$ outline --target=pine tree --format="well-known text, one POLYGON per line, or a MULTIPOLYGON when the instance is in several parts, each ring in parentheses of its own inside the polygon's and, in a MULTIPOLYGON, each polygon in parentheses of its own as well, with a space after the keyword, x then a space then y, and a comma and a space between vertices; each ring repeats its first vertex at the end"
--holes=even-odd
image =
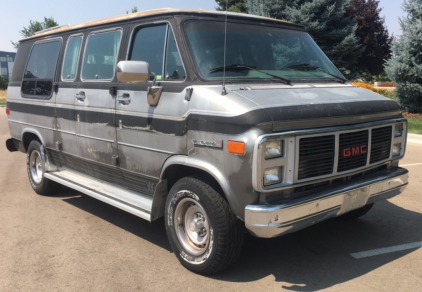
POLYGON ((392 47, 393 55, 392 59, 386 62, 385 68, 390 78, 396 83, 397 89, 397 95, 403 108, 411 112, 422 112, 422 0, 405 0, 402 7, 407 16, 399 20, 402 30, 402 35, 394 42, 392 47))
POLYGON ((344 68, 356 73, 357 69, 357 64, 363 50, 356 35, 357 25, 355 20, 347 17, 347 10, 350 5, 350 0, 247 0, 246 6, 249 13, 258 15, 267 16, 292 22, 303 25, 319 46, 338 68, 344 68))
POLYGON ((227 10, 231 12, 246 13, 247 13, 246 4, 247 0, 215 0, 218 5, 218 6, 216 9, 216 10, 221 11, 225 11, 226 9, 226 1, 227 3, 227 10))
POLYGON ((347 11, 349 16, 356 19, 358 26, 356 33, 360 40, 361 45, 365 48, 364 51, 357 64, 358 68, 361 73, 369 73, 372 75, 380 75, 384 70, 383 65, 385 61, 391 58, 391 46, 393 39, 389 34, 387 29, 384 24, 385 19, 380 17, 381 8, 379 8, 379 1, 375 0, 352 0, 351 5, 347 11))

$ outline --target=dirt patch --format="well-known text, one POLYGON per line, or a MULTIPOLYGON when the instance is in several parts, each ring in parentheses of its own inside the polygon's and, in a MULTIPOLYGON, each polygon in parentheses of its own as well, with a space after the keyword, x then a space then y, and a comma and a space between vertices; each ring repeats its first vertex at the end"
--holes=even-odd
POLYGON ((0 100, 5 99, 6 99, 7 91, 5 90, 0 90, 0 100))
POLYGON ((413 113, 403 112, 403 116, 406 117, 418 118, 422 119, 422 114, 420 113, 413 113))

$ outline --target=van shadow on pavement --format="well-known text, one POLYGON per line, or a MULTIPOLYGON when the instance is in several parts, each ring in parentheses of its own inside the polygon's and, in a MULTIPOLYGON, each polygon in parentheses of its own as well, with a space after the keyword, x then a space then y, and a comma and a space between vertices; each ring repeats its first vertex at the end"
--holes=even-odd
MULTIPOLYGON (((219 281, 238 282, 252 282, 273 275, 276 281, 281 283, 282 288, 294 291, 314 291, 324 289, 359 277, 415 251, 414 249, 359 259, 355 259, 349 255, 352 253, 420 241, 422 241, 422 214, 404 209, 393 204, 388 201, 384 201, 376 204, 368 214, 361 218, 353 221, 342 221, 334 219, 329 220, 295 233, 272 239, 261 239, 246 235, 242 254, 238 261, 227 269, 210 277, 219 281)), ((171 252, 164 227, 163 218, 151 223, 126 212, 87 196, 83 196, 63 199, 68 203, 94 215, 110 223, 171 252)), ((182 272, 189 272, 183 268, 182 272)))

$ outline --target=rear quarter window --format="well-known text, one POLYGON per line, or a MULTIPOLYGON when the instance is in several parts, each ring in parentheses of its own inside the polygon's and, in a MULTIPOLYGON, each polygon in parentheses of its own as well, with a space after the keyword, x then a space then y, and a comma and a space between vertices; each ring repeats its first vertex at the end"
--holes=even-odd
POLYGON ((48 98, 52 95, 53 85, 61 43, 60 39, 50 41, 44 41, 39 43, 35 43, 33 47, 27 63, 23 78, 22 86, 21 90, 24 97, 48 98))

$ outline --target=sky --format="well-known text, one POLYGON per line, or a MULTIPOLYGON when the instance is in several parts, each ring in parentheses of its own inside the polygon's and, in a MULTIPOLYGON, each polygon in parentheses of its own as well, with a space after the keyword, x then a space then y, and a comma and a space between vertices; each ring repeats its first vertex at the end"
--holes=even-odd
MULTIPOLYGON (((138 11, 142 11, 161 8, 185 8, 215 10, 216 4, 214 0, 159 0, 149 1, 141 0, 137 1, 131 0, 107 1, 101 0, 79 0, 65 1, 39 0, 35 1, 11 0, 3 0, 1 5, 0 30, 0 51, 10 51, 14 53, 15 49, 9 40, 16 41, 23 39, 19 32, 25 26, 29 26, 29 20, 33 20, 42 21, 44 17, 53 17, 60 25, 67 24, 77 24, 86 22, 124 14, 133 7, 137 5, 138 11)), ((397 36, 401 35, 398 19, 403 16, 401 7, 403 0, 380 0, 380 7, 384 8, 380 15, 385 17, 385 22, 389 32, 397 36)))

